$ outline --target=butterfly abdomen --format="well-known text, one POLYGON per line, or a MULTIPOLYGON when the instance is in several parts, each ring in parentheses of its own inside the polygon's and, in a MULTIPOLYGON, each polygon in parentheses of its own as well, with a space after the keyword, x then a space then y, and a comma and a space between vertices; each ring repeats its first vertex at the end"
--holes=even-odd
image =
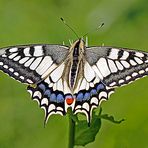
POLYGON ((76 73, 78 65, 78 58, 74 58, 73 61, 71 69, 70 84, 72 88, 73 87, 76 75, 76 73))
POLYGON ((79 59, 79 42, 78 42, 73 49, 72 60, 71 72, 70 77, 70 82, 71 88, 73 88, 76 76, 76 73, 79 66, 78 67, 79 59))

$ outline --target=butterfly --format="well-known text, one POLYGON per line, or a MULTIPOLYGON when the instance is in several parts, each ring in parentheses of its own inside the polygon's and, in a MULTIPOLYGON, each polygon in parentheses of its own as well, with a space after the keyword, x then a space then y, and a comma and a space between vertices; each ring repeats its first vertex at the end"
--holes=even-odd
POLYGON ((88 123, 91 121, 92 113, 93 109, 97 108, 103 100, 108 100, 109 96, 114 92, 115 88, 125 85, 135 80, 148 75, 148 53, 140 51, 122 48, 100 46, 86 47, 84 41, 81 37, 73 43, 70 47, 62 45, 52 45, 46 44, 34 45, 14 46, 5 48, 1 48, 0 53, 0 70, 6 73, 13 78, 19 81, 28 85, 27 89, 29 93, 30 92, 32 99, 38 102, 40 107, 44 109, 45 113, 45 121, 47 122, 49 117, 53 114, 65 115, 70 107, 72 108, 73 114, 82 113, 86 115, 88 123))

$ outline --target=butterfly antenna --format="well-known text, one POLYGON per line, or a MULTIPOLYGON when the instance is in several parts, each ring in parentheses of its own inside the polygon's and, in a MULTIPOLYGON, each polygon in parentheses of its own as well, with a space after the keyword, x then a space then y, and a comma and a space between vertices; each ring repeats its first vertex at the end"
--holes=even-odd
POLYGON ((88 32, 82 36, 83 38, 88 35, 88 34, 100 29, 101 28, 104 26, 104 23, 103 23, 96 28, 88 32))
POLYGON ((78 39, 79 37, 75 30, 70 26, 69 26, 63 18, 60 18, 65 25, 75 34, 78 39))

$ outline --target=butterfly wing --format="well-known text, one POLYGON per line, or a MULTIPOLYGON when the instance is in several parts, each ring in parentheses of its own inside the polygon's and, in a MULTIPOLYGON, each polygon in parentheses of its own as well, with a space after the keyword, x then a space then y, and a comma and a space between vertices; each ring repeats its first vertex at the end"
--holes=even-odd
POLYGON ((65 114, 64 105, 64 92, 69 89, 68 88, 67 83, 63 84, 62 80, 62 76, 63 72, 65 66, 63 61, 65 60, 68 54, 69 50, 69 48, 65 46, 57 45, 30 45, 26 46, 17 46, 13 47, 3 48, 0 51, 0 70, 1 70, 9 75, 13 78, 23 83, 25 83, 29 85, 27 89, 31 94, 32 99, 37 101, 39 103, 40 107, 44 109, 45 111, 45 121, 47 121, 48 117, 52 114, 58 114, 63 115, 65 114))
POLYGON ((79 80, 79 84, 76 90, 76 104, 74 109, 74 113, 76 113, 81 112, 86 114, 88 122, 90 122, 92 111, 95 108, 100 104, 102 100, 106 100, 109 98, 110 94, 114 92, 114 88, 117 87, 124 85, 146 75, 148 75, 148 53, 132 50, 126 49, 106 47, 90 47, 85 49, 84 59, 85 59, 83 63, 84 67, 83 74, 84 72, 82 79, 79 80))
MULTIPOLYGON (((27 87, 28 92, 31 94, 32 99, 37 101, 40 107, 44 109, 45 113, 45 124, 48 120, 49 116, 50 116, 53 114, 58 114, 62 115, 62 116, 66 114, 64 102, 65 102, 65 94, 67 93, 66 89, 67 91, 69 89, 67 85, 64 82, 62 78, 63 73, 65 64, 63 62, 59 67, 54 70, 48 77, 39 83, 34 87, 30 86, 27 87)), ((69 92, 70 94, 70 91, 69 92)))
MULTIPOLYGON (((79 80, 78 84, 74 92, 76 97, 76 101, 74 109, 74 114, 80 113, 84 113, 86 115, 88 123, 90 123, 93 109, 98 107, 98 106, 102 101, 103 100, 107 100, 112 93, 114 92, 114 88, 110 88, 105 85, 100 78, 95 72, 89 63, 84 59, 82 65, 84 65, 83 70, 83 74, 79 80)), ((79 66, 81 67, 83 66, 79 66)))
POLYGON ((121 48, 103 47, 90 47, 92 48, 87 48, 85 54, 86 59, 93 69, 97 74, 105 85, 109 87, 118 87, 129 83, 135 80, 144 76, 148 75, 148 53, 135 50, 125 49, 121 48))
POLYGON ((34 84, 39 82, 50 72, 48 71, 50 68, 50 71, 54 70, 66 57, 68 53, 68 48, 64 46, 56 45, 30 45, 26 46, 18 46, 3 48, 0 49, 0 70, 1 70, 9 75, 15 79, 23 83, 30 84, 34 84))

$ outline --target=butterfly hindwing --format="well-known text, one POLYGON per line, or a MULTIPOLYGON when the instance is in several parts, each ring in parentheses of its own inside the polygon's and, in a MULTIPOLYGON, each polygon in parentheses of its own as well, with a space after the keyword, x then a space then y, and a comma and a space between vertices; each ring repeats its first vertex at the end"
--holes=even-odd
POLYGON ((37 101, 38 102, 40 107, 44 109, 45 113, 45 119, 46 123, 48 119, 52 114, 58 114, 62 115, 62 116, 66 114, 68 106, 67 106, 66 102, 66 98, 70 96, 71 96, 72 99, 72 94, 68 85, 68 84, 65 79, 64 74, 65 67, 65 63, 63 62, 56 68, 43 80, 34 86, 28 86, 27 90, 30 92, 32 99, 37 101))
POLYGON ((107 100, 109 97, 114 91, 114 89, 112 88, 107 87, 102 81, 97 74, 93 69, 88 62, 84 60, 84 69, 83 78, 79 80, 79 85, 77 85, 77 87, 75 91, 76 103, 75 102, 74 114, 80 113, 84 113, 87 117, 87 121, 90 123, 92 112, 93 109, 98 107, 101 104, 102 100, 107 100))
POLYGON ((86 59, 95 71, 105 84, 109 87, 115 87, 124 85, 129 83, 141 77, 148 75, 148 55, 146 52, 142 52, 134 50, 124 49, 120 48, 104 47, 89 47, 91 48, 87 48, 85 53, 86 59))
POLYGON ((56 90, 55 92, 52 87, 49 87, 49 84, 47 82, 43 81, 41 82, 34 87, 28 86, 27 89, 28 91, 31 95, 32 99, 38 102, 39 106, 43 109, 44 109, 45 113, 45 121, 46 123, 48 119, 52 114, 56 114, 65 115, 64 104, 64 96, 63 92, 56 90))
POLYGON ((23 83, 32 84, 40 82, 47 74, 48 76, 49 71, 51 71, 57 67, 66 57, 68 53, 68 48, 64 46, 56 45, 30 45, 26 46, 17 46, 5 48, 0 49, 0 70, 1 70, 8 74, 15 79, 18 80, 23 83))
POLYGON ((101 103, 103 100, 107 100, 109 98, 110 94, 111 94, 115 91, 114 90, 113 88, 108 88, 101 82, 97 83, 92 87, 88 87, 90 88, 87 90, 83 90, 79 91, 76 95, 76 101, 74 110, 74 114, 80 113, 84 113, 86 115, 87 119, 87 120, 90 124, 93 109, 98 107, 101 103))

